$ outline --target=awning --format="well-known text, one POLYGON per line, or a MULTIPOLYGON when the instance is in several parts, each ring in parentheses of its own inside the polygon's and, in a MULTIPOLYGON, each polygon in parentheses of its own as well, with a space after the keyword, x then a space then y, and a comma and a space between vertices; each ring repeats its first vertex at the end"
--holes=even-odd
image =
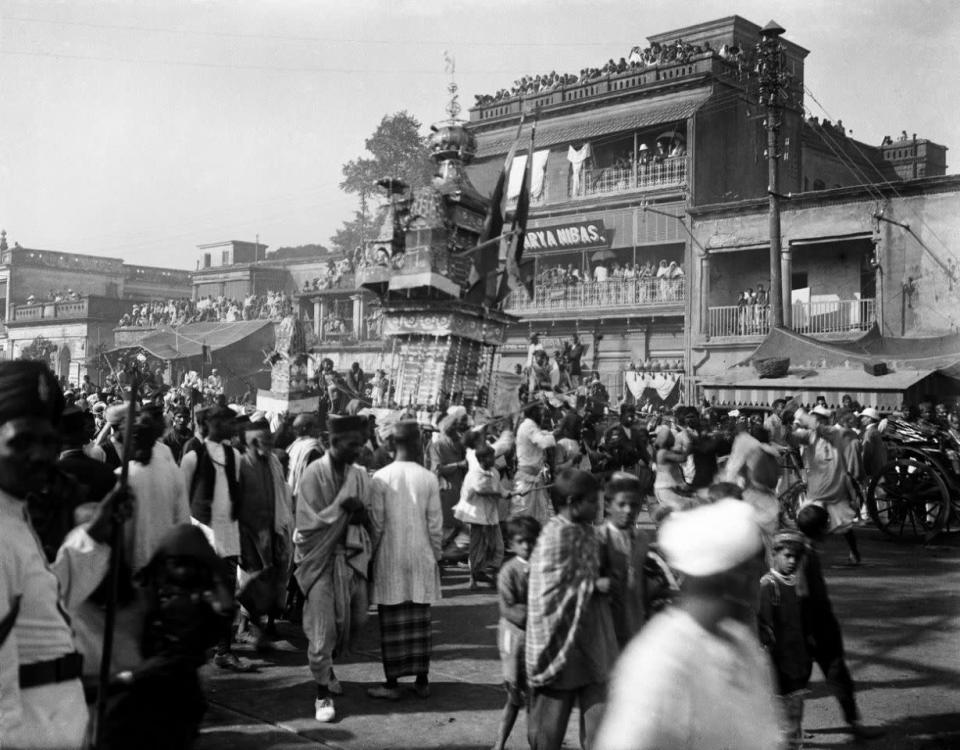
POLYGON ((854 341, 828 342, 819 340, 782 328, 774 328, 754 352, 741 364, 745 365, 755 359, 769 357, 789 357, 792 366, 827 367, 859 366, 865 363, 884 363, 896 370, 935 370, 948 377, 960 379, 960 333, 936 337, 922 337, 900 338, 881 335, 875 324, 872 329, 854 341))
MULTIPOLYGON (((228 323, 211 322, 189 324, 148 335, 137 344, 117 348, 112 351, 135 348, 141 348, 160 359, 170 361, 200 356, 204 345, 212 353, 242 341, 250 336, 261 333, 265 327, 270 327, 269 333, 272 337, 274 323, 269 320, 253 320, 228 323)), ((251 348, 259 355, 259 344, 251 348)), ((264 337, 269 332, 263 332, 264 337)))
POLYGON ((845 367, 816 369, 792 368, 786 376, 781 378, 761 379, 751 368, 738 367, 705 377, 699 384, 703 391, 703 398, 720 406, 736 406, 770 408, 776 399, 794 397, 803 405, 812 406, 819 396, 824 396, 830 409, 839 407, 843 395, 848 395, 863 406, 870 406, 886 411, 896 408, 904 401, 915 395, 914 389, 934 374, 935 370, 901 370, 881 376, 871 375, 859 368, 845 367))
MULTIPOLYGON (((572 121, 570 117, 560 117, 555 123, 548 120, 537 125, 535 145, 538 149, 563 143, 578 143, 611 134, 678 122, 692 116, 711 96, 710 88, 701 88, 694 91, 657 97, 648 100, 634 101, 627 107, 621 107, 622 113, 609 112, 604 116, 599 116, 594 112, 585 117, 572 121)), ((513 142, 516 131, 515 125, 511 125, 502 133, 488 141, 482 133, 478 139, 477 158, 484 158, 500 154, 506 154, 513 142)))

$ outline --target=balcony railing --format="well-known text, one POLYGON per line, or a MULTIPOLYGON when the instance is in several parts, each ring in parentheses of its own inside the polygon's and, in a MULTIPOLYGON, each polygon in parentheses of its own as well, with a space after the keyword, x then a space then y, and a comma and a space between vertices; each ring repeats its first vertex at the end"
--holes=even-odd
POLYGON ((585 169, 580 185, 575 185, 572 176, 569 185, 569 196, 572 198, 650 190, 685 184, 687 179, 687 156, 678 156, 636 165, 636 171, 633 166, 585 169))
MULTIPOLYGON (((805 303, 795 303, 792 307, 792 329, 800 333, 809 335, 852 332, 869 330, 876 318, 876 299, 861 299, 857 300, 820 301, 805 303)), ((760 336, 766 335, 770 329, 770 315, 769 306, 748 305, 744 306, 731 306, 709 307, 708 332, 709 337, 760 336)))
POLYGON ((511 313, 577 311, 589 309, 633 310, 647 306, 677 305, 685 300, 685 279, 646 279, 619 279, 587 282, 567 285, 561 284, 537 284, 532 300, 525 290, 515 290, 506 298, 505 309, 511 313))

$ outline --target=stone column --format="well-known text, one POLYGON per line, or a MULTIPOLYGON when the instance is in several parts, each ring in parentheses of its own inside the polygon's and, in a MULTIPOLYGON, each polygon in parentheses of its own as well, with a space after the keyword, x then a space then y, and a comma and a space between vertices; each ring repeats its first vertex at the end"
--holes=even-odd
POLYGON ((320 300, 316 299, 313 303, 313 323, 314 333, 319 340, 321 333, 321 327, 322 305, 320 300))

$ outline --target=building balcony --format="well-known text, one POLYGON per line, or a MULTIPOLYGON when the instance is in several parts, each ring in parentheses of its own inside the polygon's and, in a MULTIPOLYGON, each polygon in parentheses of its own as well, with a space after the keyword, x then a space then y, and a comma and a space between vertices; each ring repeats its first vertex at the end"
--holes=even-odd
POLYGON ((643 164, 639 163, 631 166, 596 168, 584 170, 583 176, 578 185, 571 177, 568 188, 568 197, 572 199, 587 198, 609 195, 657 190, 665 188, 683 186, 687 183, 688 161, 687 156, 676 156, 643 164))
POLYGON ((119 317, 123 301, 115 298, 93 297, 86 297, 78 300, 72 300, 61 302, 44 301, 33 304, 22 304, 14 306, 9 324, 41 323, 50 320, 82 320, 86 319, 113 320, 119 317))
MULTIPOLYGON (((792 330, 807 335, 842 334, 870 330, 876 319, 876 299, 856 299, 852 300, 838 300, 794 303, 792 307, 792 330)), ((762 337, 770 332, 770 317, 769 306, 743 305, 708 307, 708 320, 707 331, 709 339, 728 338, 762 337)))
POLYGON ((512 291, 505 301, 504 310, 510 314, 525 318, 554 316, 560 313, 575 313, 579 315, 592 311, 602 316, 613 315, 682 314, 686 291, 684 278, 670 279, 620 279, 587 282, 568 285, 560 284, 536 285, 532 300, 525 290, 512 291))

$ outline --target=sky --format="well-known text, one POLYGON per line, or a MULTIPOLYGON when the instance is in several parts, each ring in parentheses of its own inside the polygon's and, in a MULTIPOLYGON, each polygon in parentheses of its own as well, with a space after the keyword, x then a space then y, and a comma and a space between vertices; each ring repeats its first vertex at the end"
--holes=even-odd
POLYGON ((763 26, 772 18, 787 30, 786 37, 811 51, 806 61, 806 85, 823 108, 807 97, 810 114, 842 121, 857 139, 874 144, 903 130, 948 146, 948 173, 960 143, 960 4, 951 0, 746 0, 736 3, 707 0, 588 0, 501 0, 429 2, 422 0, 190 0, 0 0, 0 223, 11 245, 120 257, 128 262, 193 269, 202 244, 230 239, 258 239, 271 247, 325 243, 357 207, 357 199, 339 191, 342 164, 363 154, 365 141, 383 116, 405 109, 427 126, 446 117, 445 51, 454 56, 464 118, 475 94, 491 93, 527 73, 572 72, 622 56, 654 34, 736 13, 763 26))

